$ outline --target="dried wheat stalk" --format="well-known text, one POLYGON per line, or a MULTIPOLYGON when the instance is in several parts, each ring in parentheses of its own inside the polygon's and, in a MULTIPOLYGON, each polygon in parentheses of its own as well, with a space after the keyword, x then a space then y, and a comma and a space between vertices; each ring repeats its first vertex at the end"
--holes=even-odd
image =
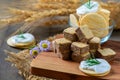
POLYGON ((30 64, 32 60, 31 56, 29 54, 29 50, 25 50, 21 51, 18 53, 16 53, 5 50, 5 53, 9 54, 7 55, 9 56, 5 59, 13 64, 12 65, 16 67, 17 69, 18 67, 19 73, 19 74, 25 77, 25 80, 52 80, 54 79, 50 79, 43 77, 39 77, 31 74, 30 71, 30 64))
POLYGON ((10 56, 5 60, 12 62, 16 68, 17 67, 19 69, 19 73, 24 76, 27 77, 30 75, 29 71, 30 67, 30 63, 31 59, 27 57, 30 57, 28 53, 29 53, 28 50, 24 51, 23 51, 18 54, 5 50, 5 52, 10 56), (23 55, 24 55, 24 56, 23 57, 23 55))
POLYGON ((32 25, 34 25, 34 22, 27 23, 27 22, 22 25, 24 26, 22 26, 16 31, 11 34, 11 36, 15 35, 19 33, 19 31, 22 31, 23 33, 28 32, 30 31, 28 30, 32 28, 32 25))
POLYGON ((46 26, 58 25, 62 24, 61 25, 69 23, 68 22, 68 18, 60 20, 54 20, 46 22, 43 24, 46 26))
POLYGON ((30 16, 27 16, 23 14, 23 15, 16 16, 11 18, 4 19, 0 19, 0 22, 3 23, 9 23, 7 24, 19 22, 23 21, 29 17, 30 16))
POLYGON ((79 5, 78 4, 74 4, 66 3, 68 4, 59 3, 55 4, 55 3, 52 4, 48 3, 50 4, 46 3, 39 3, 32 5, 35 7, 32 7, 36 10, 45 9, 56 9, 65 8, 69 9, 67 8, 76 9, 79 5), (58 7, 58 5, 59 5, 59 6, 58 7))
POLYGON ((26 22, 35 21, 35 20, 47 17, 56 16, 60 16, 58 15, 62 16, 67 15, 76 11, 73 9, 67 9, 63 8, 63 9, 54 10, 48 11, 48 10, 41 12, 36 13, 38 12, 30 12, 29 14, 29 11, 22 10, 16 9, 11 9, 15 11, 12 11, 16 14, 20 14, 19 15, 11 18, 5 19, 1 19, 0 22, 9 23, 13 23, 23 21, 25 20, 26 22))
MULTIPOLYGON (((0 22, 9 23, 14 23, 23 21, 28 22, 34 21, 38 19, 42 19, 42 18, 58 16, 61 15, 59 16, 69 15, 71 13, 75 12, 75 8, 79 5, 78 4, 68 3, 66 2, 74 1, 72 0, 63 1, 61 0, 54 0, 51 2, 59 2, 61 3, 54 4, 50 2, 49 4, 45 3, 38 2, 40 3, 35 3, 35 5, 38 5, 38 9, 34 11, 33 12, 32 8, 29 10, 24 10, 13 8, 8 8, 11 13, 15 14, 15 16, 11 18, 1 19, 0 22), (44 10, 45 8, 48 9, 50 10, 44 10), (66 3, 64 3, 65 1, 66 3), (55 9, 57 10, 54 10, 55 9)), ((53 25, 53 23, 58 24, 59 22, 63 23, 63 22, 62 20, 58 21, 58 19, 55 23, 55 21, 51 22, 47 22, 44 24, 49 24, 53 25)), ((49 1, 51 0, 47 0, 49 1)))
POLYGON ((70 3, 75 3, 81 1, 79 0, 64 0, 66 1, 62 0, 38 0, 39 2, 50 3, 50 2, 53 3, 53 2, 60 3, 65 3, 63 2, 70 3))
POLYGON ((58 19, 53 19, 53 20, 48 18, 45 20, 41 20, 43 21, 39 20, 32 22, 27 22, 16 31, 11 35, 11 36, 15 35, 19 33, 19 31, 26 32, 31 32, 29 33, 35 32, 33 31, 37 28, 35 27, 46 26, 50 26, 48 27, 55 25, 61 25, 68 24, 68 17, 64 17, 66 18, 58 19))
MULTIPOLYGON (((65 9, 68 8, 72 5, 71 4, 67 5, 68 6, 61 4, 61 7, 58 7, 58 5, 54 5, 54 9, 55 8, 61 8, 57 10, 46 11, 48 10, 42 12, 38 12, 38 14, 36 11, 28 10, 22 10, 13 8, 9 8, 10 11, 14 14, 19 15, 11 18, 5 19, 0 20, 2 22, 9 23, 13 23, 23 21, 23 20, 28 21, 33 21, 39 18, 42 18, 51 16, 62 15, 66 15, 75 11, 76 10, 70 9, 65 9), (64 9, 60 9, 63 7, 66 7, 64 9)), ((45 5, 43 4, 44 5, 40 4, 44 7, 48 6, 48 8, 52 8, 53 6, 52 4, 47 5, 46 3, 45 5)))
POLYGON ((0 22, 7 23, 14 23, 23 21, 28 18, 34 14, 38 13, 37 12, 29 10, 22 10, 14 8, 9 8, 10 12, 11 12, 17 16, 14 17, 5 19, 1 19, 0 22))
POLYGON ((82 4, 88 1, 89 0, 38 0, 38 2, 45 3, 57 3, 55 4, 60 3, 65 3, 78 4, 82 4))
POLYGON ((24 15, 22 14, 29 16, 30 16, 36 13, 35 11, 29 10, 24 10, 13 8, 8 8, 11 13, 19 15, 24 15))
POLYGON ((63 9, 52 10, 50 11, 46 10, 42 12, 37 13, 39 14, 34 14, 29 18, 24 21, 28 22, 35 21, 35 20, 47 17, 60 16, 69 15, 70 13, 74 13, 75 11, 75 9, 69 9, 61 8, 63 9))

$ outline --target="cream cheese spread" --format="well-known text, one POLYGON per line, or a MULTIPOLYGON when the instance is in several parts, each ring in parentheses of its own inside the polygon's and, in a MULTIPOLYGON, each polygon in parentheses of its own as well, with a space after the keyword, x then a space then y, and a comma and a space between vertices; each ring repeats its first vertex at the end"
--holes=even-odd
POLYGON ((99 8, 99 6, 100 6, 98 2, 92 1, 91 0, 90 5, 89 7, 88 2, 76 9, 78 15, 82 15, 88 13, 97 12, 99 8))
POLYGON ((110 65, 106 60, 102 59, 97 59, 100 63, 101 64, 97 64, 92 66, 88 65, 89 64, 85 61, 83 61, 81 62, 79 67, 85 70, 89 70, 93 71, 97 73, 104 73, 108 71, 110 71, 111 67, 110 65))
POLYGON ((23 33, 25 34, 20 35, 22 34, 18 35, 16 35, 12 37, 11 38, 12 42, 15 43, 24 43, 31 42, 36 39, 34 37, 32 34, 28 33, 23 33), (22 37, 21 38, 21 36, 22 36, 22 37))

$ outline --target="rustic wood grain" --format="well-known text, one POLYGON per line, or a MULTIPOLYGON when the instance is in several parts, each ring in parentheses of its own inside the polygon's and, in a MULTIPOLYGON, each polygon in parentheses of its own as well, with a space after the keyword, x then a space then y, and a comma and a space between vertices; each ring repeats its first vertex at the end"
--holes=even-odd
POLYGON ((1 40, 0 47, 0 80, 24 80, 24 78, 18 74, 18 70, 14 67, 11 66, 11 63, 10 63, 6 61, 5 62, 5 58, 7 57, 7 54, 4 53, 4 51, 5 49, 11 51, 16 52, 21 51, 10 47, 6 44, 6 41, 10 34, 14 31, 20 26, 22 25, 20 24, 15 24, 13 25, 12 23, 11 25, 7 25, 9 26, 3 29, 0 29, 0 42, 1 40))
POLYGON ((79 67, 79 63, 72 62, 70 61, 66 61, 59 58, 52 52, 44 52, 37 56, 37 58, 32 61, 31 66, 31 73, 35 75, 43 76, 53 78, 65 80, 81 80, 79 79, 84 80, 105 80, 103 79, 107 80, 105 79, 110 80, 120 80, 120 42, 114 41, 109 41, 107 42, 101 46, 103 47, 107 47, 111 48, 116 51, 117 55, 116 56, 110 63, 112 67, 110 74, 106 75, 108 76, 100 77, 95 77, 89 76, 81 72, 78 67, 79 67))

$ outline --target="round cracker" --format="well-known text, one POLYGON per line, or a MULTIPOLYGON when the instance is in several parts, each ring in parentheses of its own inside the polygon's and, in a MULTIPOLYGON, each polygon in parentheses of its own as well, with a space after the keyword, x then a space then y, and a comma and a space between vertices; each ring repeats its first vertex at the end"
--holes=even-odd
POLYGON ((80 26, 87 25, 88 25, 88 26, 92 31, 94 35, 95 36, 101 38, 106 37, 104 36, 108 35, 109 30, 109 26, 107 22, 104 17, 97 13, 89 13, 85 15, 81 18, 80 22, 80 26))
POLYGON ((31 46, 36 44, 35 40, 31 41, 32 42, 22 43, 13 43, 11 38, 10 37, 7 41, 7 44, 12 47, 21 48, 29 48, 31 46))
POLYGON ((32 40, 34 41, 23 43, 19 43, 13 44, 17 47, 18 45, 18 47, 22 47, 30 45, 35 43, 35 40, 32 40))
POLYGON ((25 45, 21 46, 17 45, 14 47, 25 49, 26 48, 30 48, 30 47, 35 45, 37 43, 35 41, 31 42, 29 45, 25 45))
POLYGON ((98 10, 97 13, 104 17, 106 21, 108 21, 109 23, 110 17, 110 11, 106 9, 101 8, 101 9, 98 10))
POLYGON ((78 23, 79 19, 79 15, 78 17, 77 14, 70 14, 69 18, 70 24, 70 26, 74 27, 78 27, 79 25, 79 21, 78 23))
POLYGON ((7 44, 10 46, 14 47, 15 46, 10 37, 7 41, 7 44))
POLYGON ((20 46, 16 46, 14 47, 22 49, 26 49, 30 48, 30 47, 35 45, 36 43, 35 42, 29 45, 25 46, 20 47, 22 46, 18 47, 20 46))
POLYGON ((88 75, 95 76, 104 76, 109 74, 110 72, 110 70, 104 73, 97 73, 93 71, 87 70, 85 70, 80 67, 78 68, 83 72, 88 75))

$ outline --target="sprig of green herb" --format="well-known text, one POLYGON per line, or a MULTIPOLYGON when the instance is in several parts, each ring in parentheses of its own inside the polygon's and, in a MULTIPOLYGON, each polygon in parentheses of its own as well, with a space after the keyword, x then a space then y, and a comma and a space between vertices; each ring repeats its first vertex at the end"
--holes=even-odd
POLYGON ((91 0, 87 0, 89 1, 84 5, 89 9, 90 9, 96 5, 91 5, 91 0))
POLYGON ((18 39, 19 38, 21 38, 25 39, 25 38, 22 31, 19 31, 18 39))
POLYGON ((88 66, 91 66, 96 65, 102 63, 96 59, 93 53, 90 53, 90 58, 86 60, 86 64, 87 62, 88 66))
POLYGON ((91 0, 88 0, 88 4, 90 8, 90 4, 91 0))
POLYGON ((87 62, 88 66, 91 66, 96 65, 101 63, 97 60, 95 59, 88 59, 87 61, 86 59, 86 64, 87 62))

